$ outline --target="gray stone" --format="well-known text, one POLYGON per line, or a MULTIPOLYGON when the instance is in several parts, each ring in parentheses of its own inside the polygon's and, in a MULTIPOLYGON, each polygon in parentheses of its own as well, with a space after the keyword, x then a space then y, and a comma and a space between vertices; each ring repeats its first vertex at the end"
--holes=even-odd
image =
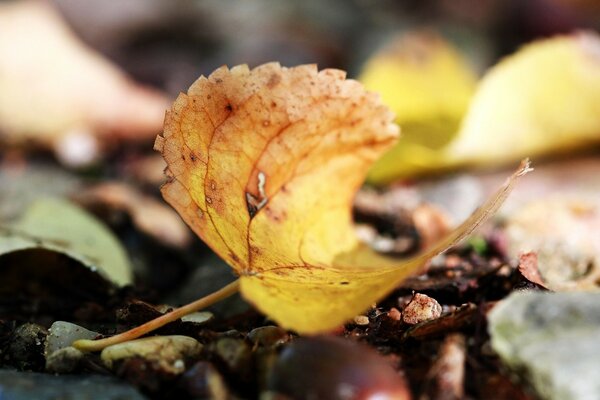
POLYGON ((5 400, 57 400, 142 400, 147 399, 134 388, 113 378, 93 375, 57 376, 46 374, 26 372, 20 372, 9 370, 0 370, 0 399, 5 400))
POLYGON ((91 331, 78 325, 64 321, 56 321, 51 325, 46 342, 45 352, 47 357, 51 355, 56 351, 70 346, 75 341, 81 339, 94 339, 99 336, 99 333, 91 331))
POLYGON ((518 292, 511 295, 492 310, 489 316, 489 329, 492 340, 492 346, 506 364, 524 375, 542 399, 561 400, 595 400, 600 398, 600 364, 598 360, 600 351, 600 293, 564 293, 518 292))
POLYGON ((46 356, 46 371, 53 373, 70 373, 76 370, 85 356, 85 354, 79 350, 71 346, 68 346, 55 351, 51 354, 46 356))

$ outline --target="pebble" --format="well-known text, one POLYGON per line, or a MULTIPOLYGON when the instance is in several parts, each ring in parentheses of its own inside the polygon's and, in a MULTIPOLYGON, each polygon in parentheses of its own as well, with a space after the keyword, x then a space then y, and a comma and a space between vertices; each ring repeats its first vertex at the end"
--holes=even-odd
POLYGON ((392 319, 392 320, 399 321, 402 319, 402 315, 400 311, 397 308, 393 307, 388 311, 388 317, 392 319))
POLYGON ((43 344, 48 334, 47 330, 42 326, 32 323, 26 323, 16 328, 12 333, 9 344, 6 351, 9 363, 20 369, 38 369, 42 366, 44 361, 43 354, 43 344))
POLYGON ((187 315, 181 318, 182 322, 189 322, 198 324, 202 324, 207 322, 213 319, 214 317, 213 313, 206 311, 200 311, 198 312, 194 312, 187 315))
POLYGON ((435 299, 423 294, 415 293, 411 301, 404 309, 402 313, 403 322, 412 325, 440 317, 442 311, 442 307, 435 299))
POLYGON ((68 346, 55 351, 51 354, 46 356, 46 371, 53 373, 60 373, 62 374, 74 372, 77 368, 84 357, 84 353, 77 349, 71 346, 68 346))
POLYGON ((227 367, 227 369, 231 372, 240 376, 242 380, 249 380, 252 372, 252 350, 249 344, 243 339, 225 337, 219 339, 214 346, 212 353, 227 367))
POLYGON ((227 387, 222 377, 214 367, 209 362, 203 361, 199 361, 183 374, 177 386, 194 399, 226 400, 231 398, 228 392, 227 387))
POLYGON ((248 333, 247 337, 253 344, 264 347, 274 347, 290 341, 290 336, 287 331, 279 327, 275 326, 262 326, 254 329, 248 333))
POLYGON ((354 318, 354 323, 357 325, 361 326, 365 326, 369 324, 369 319, 367 316, 363 315, 359 315, 355 317, 354 318))
POLYGON ((600 364, 598 360, 600 347, 600 293, 554 293, 534 291, 515 292, 492 309, 488 316, 492 347, 506 364, 519 372, 519 376, 526 376, 530 384, 537 392, 541 399, 556 400, 595 400, 600 398, 600 364))
POLYGON ((52 355, 56 351, 68 347, 75 341, 81 339, 93 339, 101 335, 100 334, 75 324, 64 321, 55 321, 49 329, 49 333, 46 341, 45 352, 47 358, 52 355))
POLYGON ((177 374, 182 373, 185 369, 185 360, 198 356, 203 347, 198 341, 191 337, 176 335, 171 336, 157 336, 134 340, 110 346, 104 349, 101 354, 102 361, 106 367, 110 369, 114 368, 119 361, 135 358, 141 358, 152 363, 166 372, 173 374, 177 374))
MULTIPOLYGON (((214 318, 214 314, 209 311, 196 311, 198 312, 193 312, 182 317, 181 320, 183 322, 188 322, 200 324, 210 321, 214 318)), ((163 314, 171 311, 177 307, 172 306, 168 305, 160 305, 155 307, 156 310, 163 314)))

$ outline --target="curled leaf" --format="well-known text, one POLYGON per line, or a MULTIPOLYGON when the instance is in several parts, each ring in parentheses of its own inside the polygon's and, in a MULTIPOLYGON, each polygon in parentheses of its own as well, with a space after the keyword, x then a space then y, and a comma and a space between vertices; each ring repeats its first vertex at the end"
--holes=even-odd
POLYGON ((366 92, 358 82, 346 79, 343 71, 327 69, 320 71, 312 64, 288 69, 271 62, 251 70, 244 65, 229 69, 222 67, 207 77, 200 77, 185 94, 180 95, 166 117, 164 135, 158 137, 155 146, 163 155, 168 165, 167 172, 169 179, 162 189, 163 195, 197 234, 239 274, 242 295, 284 327, 303 333, 312 333, 329 330, 358 314, 391 291, 400 281, 417 270, 430 258, 462 239, 499 207, 518 177, 529 170, 526 162, 487 203, 456 230, 452 232, 426 252, 406 261, 393 260, 379 255, 358 240, 354 232, 351 210, 352 199, 372 162, 395 143, 398 132, 391 113, 373 93, 366 92))

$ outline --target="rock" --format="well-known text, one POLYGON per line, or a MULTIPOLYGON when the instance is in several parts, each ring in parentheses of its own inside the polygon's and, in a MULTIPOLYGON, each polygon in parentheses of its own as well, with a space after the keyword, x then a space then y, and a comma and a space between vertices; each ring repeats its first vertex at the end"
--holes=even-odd
POLYGON ((256 328, 249 332, 247 336, 250 341, 254 344, 259 346, 268 347, 274 347, 287 342, 290 340, 290 336, 287 331, 279 327, 275 326, 265 326, 256 328))
POLYGON ((193 366, 181 376, 177 386, 189 396, 195 399, 201 399, 224 400, 230 398, 227 388, 222 377, 211 364, 205 361, 200 361, 193 366))
POLYGON ((211 352, 216 356, 216 359, 230 372, 239 376, 242 381, 250 381, 252 370, 252 350, 249 344, 244 340, 231 337, 225 337, 218 339, 211 352))
POLYGON ((75 371, 84 357, 84 353, 77 349, 71 346, 70 346, 54 351, 53 353, 46 357, 46 371, 53 373, 59 373, 63 374, 75 371))
POLYGON ((10 339, 10 343, 7 348, 7 356, 9 363, 20 369, 42 369, 39 367, 43 366, 43 356, 44 342, 48 333, 45 328, 39 325, 31 323, 26 323, 16 328, 13 332, 10 339))
POLYGON ((359 326, 365 326, 369 325, 369 321, 370 322, 368 317, 364 315, 359 315, 355 317, 354 318, 354 324, 358 325, 359 326))
POLYGON ((49 329, 49 333, 46 341, 45 350, 46 358, 58 350, 68 347, 75 341, 81 339, 94 339, 100 335, 99 333, 91 331, 87 329, 72 323, 64 321, 55 321, 49 329))
POLYGON ((142 400, 147 399, 134 388, 118 380, 104 376, 89 375, 67 376, 56 376, 48 374, 25 372, 20 372, 8 370, 0 370, 0 398, 8 400, 27 400, 31 399, 42 400, 83 400, 87 399, 102 400, 119 400, 123 399, 134 400, 142 400))
POLYGON ((315 338, 300 338, 284 348, 275 364, 271 369, 267 382, 268 393, 262 393, 261 399, 329 399, 359 400, 375 398, 405 400, 410 399, 409 389, 401 375, 395 371, 389 361, 379 355, 372 349, 364 345, 344 339, 332 337, 317 337, 315 338))
POLYGON ((404 322, 413 325, 422 322, 440 317, 442 310, 441 305, 434 299, 424 294, 416 293, 408 305, 403 309, 402 316, 404 322))
POLYGON ((135 358, 141 358, 166 372, 173 374, 177 374, 182 373, 185 369, 185 361, 190 358, 196 357, 202 350, 202 345, 196 340, 190 337, 177 335, 171 336, 157 336, 134 340, 110 346, 104 349, 101 354, 101 358, 104 364, 107 368, 112 369, 120 361, 135 358))
POLYGON ((513 294, 492 309, 489 315, 489 329, 492 340, 492 347, 509 366, 524 372, 526 377, 542 399, 557 400, 590 400, 600 398, 600 365, 597 358, 600 353, 600 293, 564 293, 518 292, 513 294))
POLYGON ((194 312, 186 315, 181 318, 182 323, 183 322, 188 322, 198 324, 202 324, 212 320, 214 318, 214 314, 208 311, 197 311, 199 312, 194 312))

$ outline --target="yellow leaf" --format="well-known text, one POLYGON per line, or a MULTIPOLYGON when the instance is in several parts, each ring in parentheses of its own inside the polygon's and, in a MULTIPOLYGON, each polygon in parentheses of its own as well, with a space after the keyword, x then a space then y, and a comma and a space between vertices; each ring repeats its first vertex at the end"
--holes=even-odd
POLYGON ((354 233, 351 211, 352 200, 371 163, 395 142, 398 129, 392 122, 394 116, 379 100, 377 95, 365 91, 357 81, 345 80, 345 72, 331 69, 319 71, 312 64, 286 69, 272 62, 250 70, 244 65, 229 69, 222 67, 209 76, 198 79, 185 94, 180 95, 166 117, 164 135, 158 137, 155 145, 162 153, 167 163, 168 182, 162 188, 163 195, 198 235, 240 275, 241 294, 259 309, 283 326, 304 333, 314 333, 334 328, 389 293, 399 282, 422 266, 426 260, 460 240, 498 208, 517 178, 529 169, 525 164, 488 203, 460 227, 427 252, 412 259, 401 262, 377 254, 358 241, 354 233))
POLYGON ((447 145, 456 134, 476 87, 476 76, 458 50, 442 38, 430 32, 408 34, 394 39, 391 44, 373 56, 365 65, 359 79, 367 89, 380 93, 384 102, 397 114, 396 121, 402 128, 402 137, 396 145, 373 165, 369 173, 368 180, 377 183, 387 182, 399 177, 442 167, 448 162, 439 157, 438 150, 447 145))
POLYGON ((446 157, 465 163, 476 163, 480 164, 503 163, 522 157, 572 150, 600 141, 600 37, 596 34, 587 32, 540 41, 528 45, 512 56, 505 59, 487 73, 479 85, 456 140, 446 149, 446 157))
POLYGON ((389 99, 391 105, 414 101, 428 105, 416 120, 403 121, 401 114, 399 120, 408 141, 403 140, 377 163, 369 174, 370 181, 378 185, 395 179, 467 165, 499 165, 528 156, 568 151, 600 141, 600 39, 596 33, 587 32, 537 41, 526 46, 491 69, 478 84, 469 106, 460 111, 470 93, 453 88, 456 82, 461 82, 461 64, 448 64, 440 67, 447 70, 446 76, 433 73, 425 66, 420 76, 416 70, 411 75, 404 72, 406 60, 395 58, 396 70, 379 70, 378 83, 369 78, 375 65, 381 62, 382 56, 377 56, 368 63, 362 78, 367 88, 382 91, 396 96, 389 99), (446 93, 460 106, 445 114, 430 99, 439 92, 446 93), (403 91, 409 85, 419 85, 423 92, 403 91), (430 77, 432 85, 427 86, 421 83, 430 77), (438 115, 450 115, 444 122, 438 115))

